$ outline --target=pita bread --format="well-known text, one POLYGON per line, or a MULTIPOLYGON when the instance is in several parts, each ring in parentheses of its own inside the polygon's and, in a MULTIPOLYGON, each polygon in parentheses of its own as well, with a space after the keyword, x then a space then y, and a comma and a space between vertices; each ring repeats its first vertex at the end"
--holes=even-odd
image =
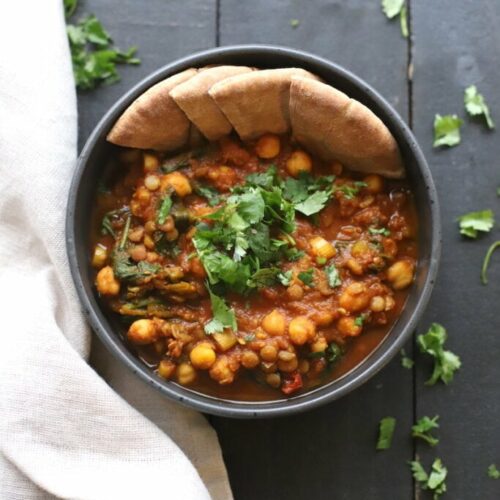
POLYGON ((178 149, 186 144, 189 136, 190 122, 169 94, 173 88, 191 78, 196 74, 197 70, 192 68, 170 77, 154 85, 132 103, 123 113, 107 136, 108 141, 121 146, 145 149, 151 149, 163 151, 178 149))
POLYGON ((284 68, 282 69, 261 70, 231 77, 213 85, 208 92, 218 106, 243 140, 253 139, 265 133, 284 134, 290 129, 289 108, 289 94, 291 78, 296 75, 303 78, 317 79, 316 76, 302 69, 296 68, 284 68))
POLYGON ((243 66, 215 66, 217 67, 204 68, 199 70, 198 74, 191 78, 187 81, 175 87, 170 93, 170 95, 187 116, 208 140, 215 141, 232 132, 232 126, 208 93, 209 89, 216 83, 230 77, 241 74, 252 72, 251 68, 243 66))
POLYGON ((393 136, 381 120, 365 106, 330 86, 314 80, 293 77, 290 90, 290 114, 292 133, 296 140, 313 153, 328 161, 336 159, 355 171, 378 174, 392 178, 404 178, 404 170, 398 146, 393 136))

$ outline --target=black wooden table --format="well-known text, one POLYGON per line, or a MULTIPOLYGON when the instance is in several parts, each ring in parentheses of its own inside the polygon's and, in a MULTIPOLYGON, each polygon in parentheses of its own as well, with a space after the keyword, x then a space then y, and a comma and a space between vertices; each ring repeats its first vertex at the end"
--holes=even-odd
MULTIPOLYGON (((285 419, 246 421, 210 418, 218 433, 236 499, 407 499, 419 497, 406 462, 418 454, 427 467, 435 456, 440 456, 449 470, 447 499, 500 499, 500 481, 491 480, 485 473, 490 462, 500 464, 500 318, 497 307, 500 294, 500 261, 492 267, 489 287, 482 286, 477 275, 487 246, 500 235, 498 230, 474 243, 461 241, 455 218, 466 211, 493 208, 500 218, 500 202, 495 193, 500 180, 500 132, 487 132, 481 123, 466 119, 461 146, 440 152, 432 148, 432 125, 434 113, 463 115, 463 89, 474 83, 487 98, 494 117, 500 123, 500 95, 497 90, 500 77, 500 2, 491 0, 409 0, 411 36, 407 41, 401 37, 398 23, 386 20, 377 0, 83 0, 79 12, 94 12, 114 36, 116 44, 124 48, 137 44, 142 64, 136 68, 122 68, 122 80, 118 84, 79 95, 80 145, 84 142, 101 115, 126 90, 156 68, 184 55, 219 45, 258 43, 286 45, 315 53, 347 67, 365 79, 390 101, 413 129, 429 161, 440 196, 444 234, 442 262, 437 285, 419 331, 425 331, 433 320, 442 323, 450 332, 449 347, 461 357, 464 365, 451 385, 423 386, 431 366, 417 354, 414 370, 405 370, 396 358, 381 373, 351 395, 317 410, 285 419), (434 449, 410 439, 410 427, 417 417, 440 414, 439 445, 434 449), (389 414, 398 420, 391 450, 375 452, 378 421, 389 414), (292 27, 291 19, 299 19, 299 26, 292 27)), ((408 345, 406 350, 411 354, 415 346, 408 345)))

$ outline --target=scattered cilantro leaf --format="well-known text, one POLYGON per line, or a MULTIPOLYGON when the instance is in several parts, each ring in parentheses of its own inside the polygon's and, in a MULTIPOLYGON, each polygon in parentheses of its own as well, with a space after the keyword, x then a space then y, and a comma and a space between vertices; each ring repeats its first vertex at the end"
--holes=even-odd
POLYGON ((420 462, 417 460, 409 462, 413 475, 413 476, 423 490, 430 490, 433 494, 433 499, 438 500, 447 490, 445 481, 447 476, 447 468, 444 467, 440 459, 436 458, 432 465, 430 474, 427 474, 420 462))
POLYGON ((465 89, 464 96, 464 104, 467 111, 470 116, 476 116, 483 115, 485 119, 487 126, 491 129, 495 128, 495 125, 491 117, 488 105, 486 103, 482 94, 478 93, 476 85, 471 85, 465 89))
POLYGON ((409 34, 408 20, 407 9, 406 5, 403 5, 400 11, 400 25, 401 33, 404 38, 408 38, 409 34))
POLYGON ((490 260, 492 255, 496 249, 500 246, 500 241, 496 241, 488 248, 487 252, 483 261, 481 272, 481 280, 483 285, 487 285, 488 281, 487 276, 487 272, 489 265, 490 260))
POLYGON ((317 191, 302 202, 294 206, 296 210, 300 212, 307 216, 317 213, 322 210, 328 201, 330 197, 330 192, 326 191, 317 191))
POLYGON ((290 22, 291 27, 295 29, 296 28, 299 26, 300 22, 298 19, 291 19, 290 22))
POLYGON ((331 288, 335 288, 341 285, 342 282, 338 271, 336 267, 332 263, 332 265, 325 267, 324 271, 326 275, 328 284, 331 288))
POLYGON ((404 368, 408 369, 412 369, 414 365, 414 361, 406 355, 406 353, 404 349, 402 349, 401 352, 401 364, 404 368))
POLYGON ((315 269, 311 268, 306 271, 303 271, 298 274, 298 279, 303 282, 306 286, 315 286, 313 285, 314 275, 314 270, 315 269))
POLYGON ((113 251, 112 256, 112 262, 114 274, 118 279, 126 281, 135 282, 140 281, 155 274, 160 270, 160 266, 157 264, 150 263, 146 261, 141 261, 137 264, 132 261, 127 251, 119 248, 113 251))
POLYGON ((382 235, 386 237, 390 236, 390 230, 389 230, 386 228, 381 228, 369 227, 368 232, 372 235, 382 235))
POLYGON ((328 346, 325 352, 325 356, 326 360, 330 363, 334 363, 336 362, 341 358, 342 354, 342 350, 340 346, 333 342, 328 345, 328 346))
POLYGON ((461 367, 461 362, 459 357, 450 351, 443 350, 447 337, 447 333, 444 327, 438 323, 433 323, 426 334, 417 336, 417 343, 421 352, 429 355, 434 358, 434 368, 430 379, 426 381, 426 385, 433 385, 439 380, 447 384, 453 380, 454 373, 461 367))
POLYGON ((415 480, 420 483, 424 483, 426 484, 428 479, 428 475, 425 470, 421 464, 418 460, 415 460, 410 462, 410 466, 415 480))
POLYGON ((404 5, 405 0, 382 0, 382 7, 383 11, 387 18, 392 19, 398 15, 399 15, 404 5))
POLYGON ((434 436, 430 434, 430 430, 439 428, 437 421, 440 417, 436 415, 432 418, 425 416, 418 420, 416 424, 412 426, 412 437, 422 439, 427 442, 430 446, 434 446, 439 443, 439 439, 434 436))
POLYGON ((289 286, 291 282, 293 275, 293 273, 290 269, 289 271, 281 272, 277 275, 278 279, 283 286, 289 286))
POLYGON ((237 329, 236 316, 234 310, 228 307, 224 300, 220 297, 213 293, 208 284, 206 285, 209 292, 213 317, 204 327, 206 334, 210 335, 215 333, 219 333, 223 332, 225 328, 230 328, 235 332, 237 329))
POLYGON ((195 193, 200 196, 207 199, 208 203, 211 207, 218 205, 221 201, 221 197, 218 191, 214 188, 210 186, 203 186, 199 184, 195 184, 194 189, 195 193))
POLYGON ((65 15, 66 19, 70 18, 74 13, 77 7, 78 1, 79 0, 64 0, 63 4, 64 6, 65 15))
POLYGON ((479 231, 484 232, 489 232, 493 227, 495 222, 492 210, 485 210, 481 211, 471 212, 458 217, 460 230, 460 234, 473 239, 477 238, 479 231))
POLYGON ((442 116, 436 113, 434 123, 434 140, 433 147, 447 146, 450 147, 458 145, 461 141, 460 132, 460 128, 463 123, 463 121, 455 115, 446 115, 442 116))
POLYGON ((171 196, 167 195, 161 200, 158 210, 157 215, 157 223, 160 225, 164 224, 169 214, 173 204, 171 196))
POLYGON ((377 443, 376 448, 378 450, 385 450, 390 448, 395 427, 396 423, 396 419, 393 417, 386 417, 380 420, 379 427, 379 434, 377 443))
POLYGON ((495 464, 491 464, 488 468, 488 476, 493 479, 500 479, 500 472, 497 468, 495 464))

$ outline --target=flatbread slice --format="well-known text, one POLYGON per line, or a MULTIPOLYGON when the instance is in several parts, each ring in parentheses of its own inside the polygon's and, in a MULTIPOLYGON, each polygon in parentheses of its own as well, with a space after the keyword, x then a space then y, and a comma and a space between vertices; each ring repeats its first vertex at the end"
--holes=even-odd
POLYGON ((184 113, 170 96, 170 91, 178 85, 193 77, 196 73, 197 69, 191 68, 168 78, 154 85, 134 101, 124 112, 117 121, 107 136, 108 141, 121 146, 145 149, 152 149, 162 151, 175 150, 185 145, 189 137, 190 122, 184 113))
POLYGON ((242 140, 247 140, 255 138, 265 133, 284 134, 290 129, 289 108, 289 94, 291 78, 296 75, 306 79, 317 79, 316 76, 302 69, 296 68, 285 68, 280 69, 262 70, 235 76, 226 79, 212 86, 209 91, 210 95, 232 125, 242 140))
POLYGON ((197 75, 191 78, 187 81, 175 87, 170 93, 170 95, 187 116, 207 139, 213 141, 217 140, 231 133, 232 129, 232 125, 218 107, 208 93, 209 89, 216 83, 233 76, 251 72, 253 68, 242 66, 218 66, 200 70, 197 75))
POLYGON ((381 120, 365 106, 334 88, 318 81, 293 77, 290 90, 290 117, 293 137, 307 149, 328 161, 336 159, 355 171, 367 173, 375 173, 391 178, 402 178, 405 174, 399 149, 395 139, 381 120))

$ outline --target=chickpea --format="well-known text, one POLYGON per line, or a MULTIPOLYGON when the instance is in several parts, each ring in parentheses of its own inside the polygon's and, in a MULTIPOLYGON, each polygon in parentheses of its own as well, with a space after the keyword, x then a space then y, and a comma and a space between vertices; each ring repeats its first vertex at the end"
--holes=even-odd
POLYGON ((286 162, 286 169, 290 175, 294 177, 298 177, 301 172, 311 172, 312 168, 312 160, 308 153, 302 150, 295 150, 290 156, 286 162))
POLYGON ((154 252, 148 251, 146 257, 147 262, 152 263, 156 262, 158 261, 160 257, 158 253, 154 252))
POLYGON ((218 382, 219 384, 224 385, 232 383, 234 380, 235 375, 229 366, 229 361, 227 356, 219 356, 214 364, 211 368, 209 372, 210 377, 218 382))
POLYGON ((180 363, 177 369, 177 378, 178 382, 182 385, 187 385, 193 382, 196 378, 196 371, 190 364, 186 363, 180 363))
POLYGON ((105 263, 107 259, 108 254, 106 246, 101 244, 102 243, 98 243, 95 248, 92 260, 92 266, 96 268, 101 268, 105 263))
POLYGON ((147 258, 147 251, 145 246, 143 245, 134 245, 129 251, 130 257, 136 262, 144 260, 147 258))
POLYGON ((129 340, 135 344, 143 345, 152 343, 156 341, 161 336, 161 332, 158 328, 154 321, 150 319, 140 319, 133 322, 129 328, 127 335, 128 340, 129 340))
POLYGON ((340 333, 345 336, 356 336, 360 334, 362 330, 362 326, 356 324, 355 318, 346 316, 341 318, 337 322, 337 328, 340 333))
POLYGON ((384 298, 381 296, 373 296, 370 302, 370 310, 374 312, 379 312, 384 311, 386 306, 386 302, 384 298))
POLYGON ((259 365, 260 360, 258 355, 254 352, 250 350, 247 350, 242 353, 241 359, 241 363, 244 367, 248 369, 252 369, 259 365))
POLYGON ((313 352, 323 352, 327 349, 328 345, 327 340, 323 337, 319 337, 316 341, 312 343, 310 347, 312 353, 313 352))
POLYGON ((293 343, 297 345, 302 345, 309 341, 313 339, 316 333, 316 328, 315 324, 310 319, 305 316, 298 316, 293 319, 290 323, 289 328, 289 332, 290 338, 293 343))
POLYGON ((158 375, 162 377, 162 378, 169 379, 173 376, 176 369, 176 364, 169 360, 161 360, 158 366, 158 375))
POLYGON ((374 174, 366 176, 363 180, 367 185, 366 189, 370 192, 370 193, 375 194, 381 193, 384 187, 384 183, 383 179, 380 175, 374 174))
POLYGON ((175 227, 175 223, 173 217, 169 214, 166 218, 164 223, 158 226, 158 229, 162 231, 167 232, 173 230, 175 227))
POLYGON ((326 311, 317 311, 317 312, 313 314, 312 318, 315 323, 319 326, 327 326, 331 324, 334 318, 333 313, 326 311))
POLYGON ((98 292, 102 295, 114 296, 119 294, 120 288, 120 282, 115 278, 112 266, 106 266, 101 269, 98 273, 96 277, 96 285, 98 292))
POLYGON ((144 246, 149 250, 154 250, 155 248, 155 243, 152 237, 148 234, 147 233, 144 237, 144 246))
POLYGON ((147 175, 144 181, 145 186, 148 190, 153 191, 157 190, 160 186, 160 180, 158 176, 157 175, 149 174, 151 175, 147 175))
POLYGON ((278 351, 276 347, 275 346, 271 344, 266 344, 260 351, 260 356, 262 360, 268 362, 272 362, 276 361, 278 355, 278 351))
POLYGON ((351 255, 354 257, 362 257, 369 253, 370 251, 370 247, 367 241, 363 240, 357 240, 353 245, 351 249, 351 255))
POLYGON ((266 383, 272 387, 276 389, 280 387, 281 383, 281 378, 279 374, 277 373, 271 373, 266 376, 266 383))
POLYGON ((395 306, 395 301, 393 297, 391 296, 386 296, 385 301, 385 311, 389 311, 393 309, 395 306))
POLYGON ((137 189, 136 194, 136 198, 139 203, 139 204, 143 206, 148 204, 150 202, 151 198, 151 194, 149 190, 142 186, 137 189))
POLYGON ((346 287, 342 293, 339 299, 339 303, 340 307, 352 312, 358 311, 363 309, 367 307, 370 301, 370 296, 368 292, 367 288, 365 284, 361 282, 353 282, 346 287))
POLYGON ((154 221, 150 220, 151 221, 147 221, 144 227, 144 229, 147 234, 151 234, 152 233, 157 229, 154 221))
POLYGON ((298 284, 291 284, 287 289, 287 294, 290 300, 300 300, 303 298, 304 292, 303 288, 298 284))
POLYGON ((295 371, 298 367, 298 361, 296 357, 288 361, 278 360, 278 369, 283 372, 288 373, 295 371))
POLYGON ((275 157, 279 155, 280 151, 280 140, 278 136, 271 134, 265 134, 259 138, 257 142, 255 147, 256 153, 259 158, 266 159, 270 159, 275 157))
POLYGON ((272 312, 265 316, 262 322, 262 326, 265 331, 271 335, 284 335, 286 330, 286 320, 284 315, 277 310, 275 308, 272 312))
POLYGON ((309 243, 311 247, 312 254, 317 257, 321 257, 327 259, 329 259, 336 255, 336 251, 333 245, 325 239, 319 236, 309 239, 309 243))
POLYGON ((348 259, 345 265, 351 272, 353 274, 359 276, 363 274, 363 267, 359 262, 354 259, 350 258, 352 259, 348 259))
POLYGON ((159 159, 154 155, 148 153, 144 153, 143 158, 143 168, 145 172, 151 172, 156 171, 159 167, 159 163, 160 165, 159 159))
POLYGON ((190 360, 193 366, 198 369, 208 369, 215 363, 216 359, 216 354, 212 345, 208 342, 203 342, 198 344, 191 350, 190 355, 190 360))
POLYGON ((141 241, 144 235, 144 227, 142 226, 138 226, 134 228, 129 232, 128 239, 132 242, 137 243, 141 241))
POLYGON ((414 268, 414 263, 408 260, 401 260, 394 263, 387 271, 387 278, 391 283, 392 287, 396 290, 400 290, 405 288, 409 286, 413 280, 414 268))
POLYGON ((191 194, 192 190, 189 180, 185 175, 179 172, 173 172, 162 176, 160 183, 161 191, 165 191, 169 188, 173 189, 179 197, 183 197, 191 194))
POLYGON ((178 238, 179 234, 178 230, 175 228, 172 229, 172 230, 165 232, 165 238, 170 242, 174 241, 178 238))
POLYGON ((279 350, 278 356, 279 360, 284 361, 291 361, 297 358, 296 354, 293 352, 286 350, 281 350, 280 352, 279 350))

